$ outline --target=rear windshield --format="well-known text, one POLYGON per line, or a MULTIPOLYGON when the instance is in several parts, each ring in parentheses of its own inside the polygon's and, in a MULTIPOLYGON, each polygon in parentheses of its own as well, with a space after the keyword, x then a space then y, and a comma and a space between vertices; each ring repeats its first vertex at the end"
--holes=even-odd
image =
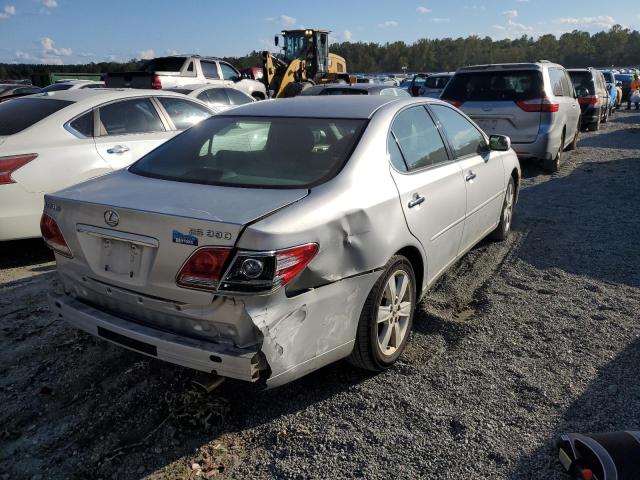
POLYGON ((592 74, 587 71, 569 71, 570 76, 576 92, 577 97, 584 97, 591 96, 595 94, 595 87, 592 74))
POLYGON ((38 98, 17 98, 10 101, 0 103, 0 136, 3 136, 15 134, 31 126, 50 115, 73 103, 74 102, 54 99, 38 98))
POLYGON ((426 79, 425 86, 428 88, 436 89, 440 89, 444 88, 447 84, 451 77, 449 76, 431 76, 426 79))
POLYGON ((145 64, 142 68, 143 71, 151 73, 158 71, 176 72, 181 70, 187 57, 164 57, 151 60, 145 64))
POLYGON ((359 89, 351 88, 328 88, 321 91, 318 95, 368 95, 368 90, 359 89))
POLYGON ((41 91, 44 92, 61 91, 70 89, 73 85, 74 84, 64 83, 54 83, 42 89, 41 91))
POLYGON ((243 117, 217 116, 204 121, 162 145, 135 163, 129 170, 133 173, 145 176, 183 182, 228 186, 268 188, 307 188, 327 180, 335 175, 343 166, 359 138, 366 124, 366 120, 268 117, 243 117))
POLYGON ((614 83, 614 77, 613 73, 609 72, 602 72, 606 82, 609 83, 614 83))
POLYGON ((464 101, 516 101, 529 100, 541 97, 543 89, 541 71, 532 71, 518 70, 516 71, 503 71, 456 73, 447 85, 441 97, 442 99, 464 101))

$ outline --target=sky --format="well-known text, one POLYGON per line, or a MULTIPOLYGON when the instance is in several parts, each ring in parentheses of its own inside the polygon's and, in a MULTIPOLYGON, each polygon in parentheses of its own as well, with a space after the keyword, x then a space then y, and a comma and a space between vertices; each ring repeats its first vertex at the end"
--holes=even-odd
POLYGON ((525 34, 535 37, 548 33, 557 35, 577 29, 595 32, 608 29, 616 23, 640 31, 640 6, 631 0, 433 0, 417 1, 391 0, 321 0, 314 2, 299 0, 171 0, 0 0, 0 62, 65 64, 128 60, 182 53, 222 56, 242 56, 254 50, 275 50, 273 37, 284 28, 319 28, 332 30, 330 41, 394 42, 399 40, 411 43, 421 38, 463 37, 473 34, 498 39, 519 37, 525 34))

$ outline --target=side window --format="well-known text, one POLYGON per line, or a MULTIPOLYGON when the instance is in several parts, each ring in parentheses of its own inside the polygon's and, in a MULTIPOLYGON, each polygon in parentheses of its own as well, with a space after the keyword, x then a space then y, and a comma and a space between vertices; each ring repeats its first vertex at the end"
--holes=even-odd
POLYGON ((390 161, 393 166, 399 171, 406 172, 407 168, 403 158, 402 154, 392 133, 389 131, 388 138, 388 150, 390 157, 390 161))
POLYGON ((192 73, 194 70, 194 68, 193 61, 190 61, 186 70, 186 72, 192 73))
POLYGON ((211 112, 204 107, 193 102, 186 100, 168 97, 158 97, 158 99, 169 115, 175 126, 179 130, 183 130, 188 128, 206 118, 211 117, 211 112))
POLYGON ((100 107, 99 111, 100 119, 102 126, 107 135, 119 135, 143 133, 166 131, 153 103, 147 98, 141 98, 139 99, 125 100, 100 107))
POLYGON ((228 80, 234 80, 234 81, 240 78, 240 73, 236 70, 230 65, 226 63, 220 61, 220 65, 222 73, 223 79, 228 80))
POLYGON ((563 74, 562 70, 555 68, 549 68, 549 74, 552 90, 554 96, 564 96, 563 85, 563 74))
POLYGON ((423 106, 410 108, 400 113, 394 121, 391 129, 398 142, 404 160, 409 171, 438 164, 449 160, 445 146, 435 124, 423 106))
POLYGON ((72 121, 69 125, 75 130, 86 137, 92 137, 94 124, 93 119, 93 111, 91 111, 86 113, 72 121))
POLYGON ((253 99, 244 93, 232 88, 227 88, 229 89, 225 89, 228 96, 230 100, 232 105, 242 105, 253 101, 253 99))
POLYGON ((213 105, 229 105, 230 102, 228 97, 223 88, 212 88, 203 92, 207 97, 206 102, 213 105))
POLYGON ((205 78, 210 79, 220 79, 218 72, 217 64, 214 62, 201 61, 200 64, 205 78))
POLYGON ((484 137, 473 124, 468 121, 465 117, 451 108, 441 105, 434 104, 430 106, 438 118, 455 153, 457 158, 479 153, 482 148, 486 145, 486 141, 484 137))
POLYGON ((573 84, 568 74, 568 72, 564 71, 563 82, 563 89, 565 93, 565 96, 574 98, 576 97, 575 92, 575 88, 574 90, 573 84))

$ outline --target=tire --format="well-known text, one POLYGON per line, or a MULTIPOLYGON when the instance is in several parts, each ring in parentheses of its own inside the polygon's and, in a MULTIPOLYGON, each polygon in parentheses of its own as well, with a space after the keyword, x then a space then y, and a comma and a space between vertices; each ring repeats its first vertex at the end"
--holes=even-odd
POLYGON ((304 82, 293 82, 288 85, 285 89, 283 93, 283 98, 289 98, 294 97, 298 95, 303 91, 312 86, 311 82, 302 81, 304 82))
POLYGON ((515 202, 515 183, 513 177, 510 177, 507 187, 500 216, 500 220, 496 228, 489 234, 489 238, 496 241, 502 241, 506 239, 510 233, 513 215, 513 209, 515 202))
POLYGON ((572 141, 566 149, 566 151, 572 151, 576 149, 577 147, 577 143, 579 136, 580 131, 579 124, 578 127, 576 129, 576 133, 572 141))
POLYGON ((552 173, 557 172, 562 159, 562 155, 565 138, 565 133, 563 132, 559 149, 556 155, 553 159, 545 159, 543 162, 543 166, 544 170, 552 173))
POLYGON ((381 372, 391 367, 400 356, 404 350, 411 331, 416 304, 416 285, 414 271, 411 264, 404 256, 394 255, 386 264, 384 274, 377 280, 368 296, 361 313, 357 329, 354 348, 347 361, 357 367, 376 372, 381 372), (408 282, 402 298, 396 304, 394 300, 389 304, 392 283, 397 289, 399 279, 408 282), (385 321, 380 321, 381 313, 388 306, 391 312, 385 321))
POLYGON ((594 123, 590 124, 587 128, 587 130, 591 132, 596 131, 598 131, 600 128, 600 122, 601 124, 600 116, 598 116, 597 121, 594 123))
POLYGON ((607 108, 605 112, 604 116, 602 120, 602 123, 607 123, 609 118, 609 108, 607 108))

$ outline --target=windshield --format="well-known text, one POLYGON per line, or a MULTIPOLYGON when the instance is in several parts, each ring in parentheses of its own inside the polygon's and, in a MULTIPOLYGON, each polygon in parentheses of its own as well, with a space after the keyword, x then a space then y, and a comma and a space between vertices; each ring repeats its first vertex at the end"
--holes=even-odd
POLYGON ((456 73, 451 79, 442 94, 441 99, 464 101, 519 101, 539 98, 542 94, 542 77, 540 71, 517 71, 483 72, 456 73))
POLYGON ((132 173, 150 177, 192 183, 244 187, 271 188, 307 188, 325 181, 337 174, 346 161, 365 127, 366 120, 313 118, 260 117, 243 117, 217 116, 204 121, 157 148, 130 167, 132 173))
POLYGON ((589 71, 570 71, 569 73, 577 95, 579 97, 584 97, 591 96, 595 94, 595 87, 592 75, 589 71))
POLYGON ((302 34, 298 35, 289 34, 284 37, 285 60, 290 61, 300 57, 306 49, 308 42, 306 37, 302 34))
POLYGON ((23 97, 21 98, 16 98, 10 101, 0 103, 0 136, 3 136, 15 134, 33 125, 48 116, 73 103, 74 102, 42 98, 23 97))
POLYGON ((163 57, 151 60, 142 66, 142 71, 152 73, 159 71, 174 72, 180 71, 187 57, 163 57))

